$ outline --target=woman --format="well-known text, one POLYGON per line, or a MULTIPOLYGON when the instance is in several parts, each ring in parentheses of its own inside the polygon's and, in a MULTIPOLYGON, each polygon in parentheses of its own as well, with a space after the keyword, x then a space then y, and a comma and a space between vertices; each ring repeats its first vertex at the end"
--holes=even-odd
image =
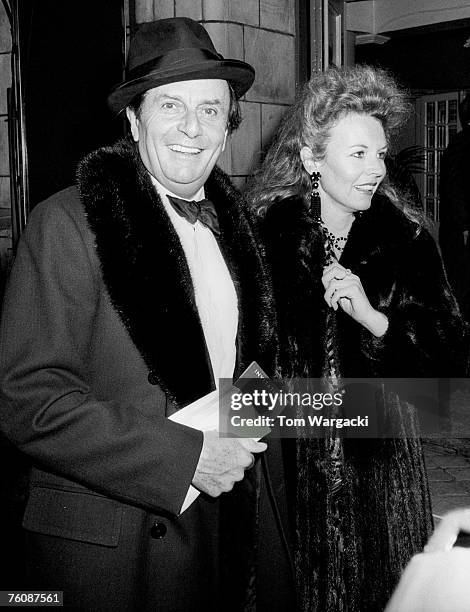
MULTIPOLYGON (((263 218, 262 226, 277 299, 281 345, 279 372, 282 377, 323 378, 328 389, 340 390, 343 378, 463 376, 462 326, 458 310, 449 289, 435 243, 412 210, 386 181, 385 159, 391 137, 407 116, 407 104, 390 76, 367 66, 344 70, 332 69, 314 76, 304 87, 267 155, 250 195, 263 218)), ((294 554, 299 610, 376 612, 383 609, 407 561, 425 544, 432 522, 421 444, 416 435, 416 423, 411 407, 386 386, 376 409, 387 425, 406 435, 381 440, 339 439, 332 428, 322 440, 299 435, 293 444, 286 444, 287 484, 290 489, 294 539, 294 554)))

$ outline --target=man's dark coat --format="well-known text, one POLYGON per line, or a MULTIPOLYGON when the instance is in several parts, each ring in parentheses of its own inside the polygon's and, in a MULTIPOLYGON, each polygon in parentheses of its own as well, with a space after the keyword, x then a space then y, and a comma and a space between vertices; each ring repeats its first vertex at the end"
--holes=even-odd
MULTIPOLYGON (((132 144, 126 141, 90 154, 80 166, 78 188, 65 189, 34 209, 19 247, 6 298, 1 336, 2 429, 33 461, 29 498, 23 523, 28 532, 29 564, 37 582, 30 587, 64 590, 65 603, 84 609, 208 610, 219 607, 216 593, 219 569, 219 502, 203 495, 182 516, 177 516, 194 473, 202 446, 202 433, 170 421, 165 417, 214 388, 214 381, 198 313, 189 269, 179 239, 132 144)), ((269 287, 248 210, 223 173, 215 168, 206 185, 206 194, 216 205, 221 231, 219 242, 237 291, 239 314, 237 374, 255 359, 269 371, 275 358, 274 324, 269 287)), ((243 550, 254 550, 246 540, 252 533, 249 518, 255 518, 256 507, 250 506, 237 545, 243 550)), ((255 468, 238 488, 238 498, 250 503, 257 495, 243 496, 243 487, 251 487, 260 470, 255 468)), ((251 569, 232 556, 230 545, 224 554, 247 577, 251 569)), ((237 576, 231 576, 233 591, 225 595, 230 599, 236 591, 237 576)))

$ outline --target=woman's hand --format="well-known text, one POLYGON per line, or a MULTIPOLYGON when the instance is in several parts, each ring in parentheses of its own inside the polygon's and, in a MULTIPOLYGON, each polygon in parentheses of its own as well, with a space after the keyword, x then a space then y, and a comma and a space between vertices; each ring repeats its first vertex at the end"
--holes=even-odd
POLYGON ((388 327, 388 320, 386 316, 373 308, 368 299, 361 282, 360 278, 337 262, 334 262, 325 268, 322 278, 322 282, 325 288, 324 298, 328 305, 337 311, 338 305, 350 316, 377 337, 383 336, 388 327))

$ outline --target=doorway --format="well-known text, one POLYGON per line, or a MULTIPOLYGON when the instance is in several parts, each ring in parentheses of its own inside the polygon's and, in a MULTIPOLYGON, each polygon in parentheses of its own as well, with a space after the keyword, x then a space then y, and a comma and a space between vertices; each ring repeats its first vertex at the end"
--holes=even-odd
POLYGON ((463 92, 455 91, 451 92, 420 96, 416 101, 418 128, 417 132, 419 140, 418 144, 424 148, 424 170, 418 181, 426 214, 432 221, 439 223, 439 186, 440 164, 442 155, 452 138, 461 128, 458 116, 458 105, 463 96, 463 92))

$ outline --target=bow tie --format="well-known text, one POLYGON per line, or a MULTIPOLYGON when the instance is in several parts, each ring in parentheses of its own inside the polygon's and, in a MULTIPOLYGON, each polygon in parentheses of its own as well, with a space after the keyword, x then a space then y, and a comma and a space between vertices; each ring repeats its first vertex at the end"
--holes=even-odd
POLYGON ((195 224, 197 220, 198 220, 209 228, 216 236, 220 235, 219 225, 216 211, 212 202, 206 199, 199 201, 188 201, 167 195, 168 199, 178 214, 188 220, 191 224, 195 224))

